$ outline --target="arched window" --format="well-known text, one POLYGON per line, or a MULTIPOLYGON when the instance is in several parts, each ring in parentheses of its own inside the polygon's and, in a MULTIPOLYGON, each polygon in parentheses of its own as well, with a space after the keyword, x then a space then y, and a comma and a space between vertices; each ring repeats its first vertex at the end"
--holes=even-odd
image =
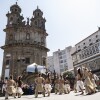
POLYGON ((15 9, 15 12, 17 12, 17 9, 15 9))
POLYGON ((13 21, 13 17, 10 17, 10 23, 11 25, 13 21))
POLYGON ((44 28, 45 28, 43 21, 41 23, 41 27, 44 28))
POLYGON ((30 38, 30 34, 28 32, 26 35, 26 39, 29 40, 30 38))
POLYGON ((37 21, 35 21, 35 25, 37 26, 37 21))
POLYGON ((13 19, 13 17, 11 17, 10 20, 11 22, 13 19))
POLYGON ((37 15, 39 16, 39 12, 37 15))

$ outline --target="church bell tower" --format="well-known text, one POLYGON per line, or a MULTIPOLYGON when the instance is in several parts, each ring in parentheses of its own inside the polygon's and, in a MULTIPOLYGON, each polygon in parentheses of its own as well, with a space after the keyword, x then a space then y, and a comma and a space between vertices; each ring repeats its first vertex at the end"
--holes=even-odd
POLYGON ((46 46, 46 37, 49 35, 46 32, 45 26, 45 22, 46 22, 45 18, 43 18, 43 13, 37 6, 37 8, 34 12, 33 10, 33 15, 31 19, 27 18, 27 19, 25 22, 22 14, 21 16, 21 11, 22 11, 20 7, 19 7, 17 3, 10 7, 10 12, 9 12, 6 14, 7 18, 7 24, 5 29, 4 30, 5 34, 6 32, 5 45, 1 47, 4 51, 3 58, 2 75, 2 78, 9 77, 9 75, 13 75, 14 77, 15 78, 23 74, 24 71, 26 71, 27 66, 33 63, 36 63, 43 66, 46 66, 46 61, 47 53, 49 50, 46 46))

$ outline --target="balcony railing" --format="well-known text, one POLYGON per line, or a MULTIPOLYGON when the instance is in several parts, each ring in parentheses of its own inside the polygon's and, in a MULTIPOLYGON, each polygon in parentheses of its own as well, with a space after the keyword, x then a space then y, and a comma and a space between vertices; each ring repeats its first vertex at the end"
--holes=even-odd
POLYGON ((78 60, 82 60, 95 55, 99 53, 100 53, 100 41, 92 45, 87 47, 87 48, 80 50, 77 54, 77 58, 78 60))

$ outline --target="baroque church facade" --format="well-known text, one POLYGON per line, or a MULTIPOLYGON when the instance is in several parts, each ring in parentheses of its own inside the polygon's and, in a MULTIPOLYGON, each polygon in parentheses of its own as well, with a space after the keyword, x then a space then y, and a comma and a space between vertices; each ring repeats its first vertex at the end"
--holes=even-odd
POLYGON ((46 45, 46 37, 49 35, 46 33, 45 24, 46 20, 43 16, 43 12, 37 7, 37 9, 33 11, 33 15, 31 19, 27 18, 27 21, 23 21, 24 19, 23 15, 21 15, 21 11, 22 11, 20 7, 19 7, 17 3, 10 7, 10 12, 9 12, 6 14, 7 18, 7 24, 5 29, 4 30, 5 34, 6 32, 5 45, 1 47, 4 51, 3 58, 2 75, 3 80, 6 76, 13 75, 15 79, 18 76, 23 74, 23 72, 25 72, 28 65, 34 63, 41 65, 46 66, 46 61, 47 53, 49 50, 46 45))

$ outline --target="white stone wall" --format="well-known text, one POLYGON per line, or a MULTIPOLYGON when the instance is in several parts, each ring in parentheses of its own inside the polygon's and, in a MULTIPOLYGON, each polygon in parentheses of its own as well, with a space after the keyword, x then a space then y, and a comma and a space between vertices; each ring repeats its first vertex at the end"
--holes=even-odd
POLYGON ((73 63, 71 53, 72 47, 71 46, 67 47, 65 49, 61 50, 60 50, 53 52, 53 59, 51 63, 49 60, 49 65, 53 63, 54 63, 54 68, 57 73, 60 74, 65 71, 68 70, 73 69, 73 63))
POLYGON ((71 54, 73 48, 70 46, 66 48, 67 61, 68 65, 68 70, 73 69, 73 62, 71 54))
POLYGON ((56 73, 60 74, 60 67, 59 66, 61 65, 59 65, 58 52, 54 52, 53 54, 54 64, 54 68, 56 73))
POLYGON ((48 58, 47 56, 47 68, 50 70, 48 71, 54 72, 54 61, 53 56, 49 56, 48 58))

